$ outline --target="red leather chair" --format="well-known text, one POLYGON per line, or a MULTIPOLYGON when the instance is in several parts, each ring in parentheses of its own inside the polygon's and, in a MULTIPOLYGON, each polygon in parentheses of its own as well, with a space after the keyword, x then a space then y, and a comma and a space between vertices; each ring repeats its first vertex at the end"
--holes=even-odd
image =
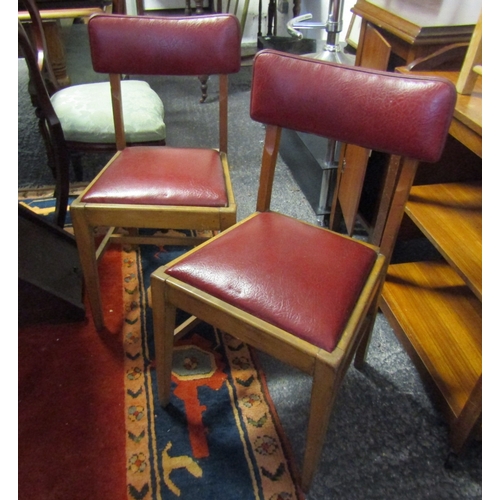
POLYGON ((116 139, 118 152, 78 198, 71 204, 71 214, 87 292, 96 328, 100 329, 104 326, 99 287, 98 259, 107 244, 111 242, 142 244, 196 244, 207 238, 171 238, 160 232, 158 237, 139 234, 138 228, 222 231, 236 222, 236 206, 229 175, 227 154, 228 75, 240 70, 240 26, 236 17, 226 14, 190 17, 158 17, 109 15, 98 15, 91 18, 88 25, 92 62, 95 71, 109 73, 114 106, 116 139), (137 75, 193 75, 206 74, 219 75, 219 149, 156 147, 139 146, 126 147, 123 119, 121 109, 120 74, 137 75), (96 252, 95 231, 97 227, 111 228, 96 252), (114 233, 115 228, 132 228, 127 235, 114 233))
MULTIPOLYGON (((180 309, 314 376, 302 478, 303 491, 309 489, 321 452, 332 408, 344 375, 359 345, 367 342, 393 241, 382 241, 382 249, 269 210, 281 127, 323 136, 400 156, 401 182, 394 193, 393 206, 400 207, 407 194, 406 179, 414 173, 419 160, 436 161, 441 155, 457 97, 450 81, 426 78, 412 78, 355 67, 344 66, 272 51, 261 51, 254 60, 250 113, 253 119, 266 125, 266 132, 256 213, 153 273, 152 279, 155 349, 159 397, 162 405, 169 403, 173 337, 184 332, 175 325, 176 309, 180 309)), ((392 227, 400 223, 402 210, 393 209, 388 219, 392 227)))

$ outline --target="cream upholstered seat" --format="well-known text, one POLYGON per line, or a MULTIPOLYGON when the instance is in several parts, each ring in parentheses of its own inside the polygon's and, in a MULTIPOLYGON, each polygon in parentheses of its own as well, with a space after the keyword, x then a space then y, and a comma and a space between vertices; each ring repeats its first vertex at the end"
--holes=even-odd
MULTIPOLYGON (((63 129, 65 140, 72 143, 73 147, 77 148, 77 143, 108 144, 115 148, 115 133, 110 89, 108 82, 99 82, 72 86, 61 89, 51 96, 52 104, 63 129)), ((122 85, 122 96, 126 143, 141 143, 165 141, 166 137, 166 128, 164 120, 164 106, 162 100, 146 81, 135 80, 123 80, 122 85)))
MULTIPOLYGON (((107 82, 85 83, 61 88, 54 74, 47 47, 47 43, 39 10, 34 0, 19 0, 25 6, 31 19, 34 49, 37 55, 39 68, 43 75, 47 91, 51 97, 52 106, 61 124, 66 145, 70 153, 77 153, 89 151, 116 151, 111 92, 107 82)), ((162 100, 146 81, 124 79, 122 86, 122 102, 125 119, 125 137, 128 145, 165 145, 166 129, 164 119, 165 112, 162 100)), ((75 168, 77 180, 81 180, 80 164, 76 161, 75 168)), ((75 154, 74 159, 79 157, 75 154)))
MULTIPOLYGON (((393 242, 386 238, 378 248, 270 210, 273 181, 282 127, 386 152, 396 156, 402 179, 393 193, 392 205, 399 206, 408 194, 407 175, 413 175, 419 160, 437 162, 442 152, 454 109, 456 94, 453 84, 443 79, 421 79, 330 63, 273 51, 258 52, 254 60, 250 112, 252 119, 266 125, 257 206, 257 212, 153 273, 151 282, 156 366, 159 400, 165 407, 170 399, 173 344, 175 336, 184 334, 186 329, 176 323, 178 308, 313 376, 310 411, 302 478, 303 491, 309 489, 321 452, 332 408, 344 376, 356 351, 364 353, 376 312, 393 242)), ((394 210, 389 223, 397 228, 402 212, 394 210)))

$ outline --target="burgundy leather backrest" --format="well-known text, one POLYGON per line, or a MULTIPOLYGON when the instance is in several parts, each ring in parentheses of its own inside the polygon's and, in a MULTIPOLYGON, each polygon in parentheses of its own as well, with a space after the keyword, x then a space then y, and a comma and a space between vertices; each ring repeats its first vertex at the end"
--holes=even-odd
POLYGON ((262 123, 314 134, 384 152, 413 158, 421 161, 434 162, 440 158, 446 140, 456 101, 456 90, 451 82, 444 79, 408 76, 331 63, 269 50, 265 50, 257 54, 254 61, 250 111, 251 118, 262 123))
POLYGON ((142 75, 204 75, 227 74, 238 72, 241 64, 240 44, 241 40, 239 20, 234 16, 228 14, 185 17, 155 17, 99 14, 90 18, 88 25, 92 62, 94 70, 99 73, 108 73, 142 75))

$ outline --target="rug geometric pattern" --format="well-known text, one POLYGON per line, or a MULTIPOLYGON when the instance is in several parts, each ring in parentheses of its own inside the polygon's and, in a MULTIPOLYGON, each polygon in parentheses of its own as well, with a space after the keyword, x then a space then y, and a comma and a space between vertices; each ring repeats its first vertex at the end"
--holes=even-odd
POLYGON ((244 343, 203 323, 175 344, 171 402, 166 409, 161 408, 156 398, 156 376, 152 338, 151 311, 148 305, 149 274, 156 268, 183 252, 184 248, 145 246, 138 251, 123 249, 123 278, 124 318, 123 337, 125 361, 125 416, 127 435, 127 473, 128 497, 135 500, 149 498, 168 499, 172 498, 191 499, 205 498, 287 500, 302 498, 295 472, 262 372, 258 370, 252 350, 244 343))
MULTIPOLYGON (((260 499, 265 500, 302 500, 303 495, 298 486, 298 476, 262 371, 251 348, 230 335, 203 323, 175 343, 171 400, 167 408, 162 408, 157 399, 151 307, 147 304, 151 272, 185 252, 189 247, 163 247, 153 246, 131 247, 114 245, 107 252, 118 253, 121 264, 121 276, 110 277, 121 281, 123 312, 122 320, 124 415, 127 498, 135 500, 201 499, 222 498, 230 500, 260 499)), ((49 196, 44 198, 25 198, 18 200, 39 215, 51 219, 56 199, 49 196)), ((72 231, 69 212, 65 229, 72 231)), ((181 231, 175 236, 186 236, 181 231)), ((104 310, 105 314, 118 312, 104 310)))

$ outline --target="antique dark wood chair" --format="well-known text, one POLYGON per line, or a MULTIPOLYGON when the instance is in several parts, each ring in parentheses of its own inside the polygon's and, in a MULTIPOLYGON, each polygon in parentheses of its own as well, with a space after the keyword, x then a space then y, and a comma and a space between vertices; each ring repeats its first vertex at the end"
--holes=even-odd
POLYGON ((39 128, 45 143, 48 158, 48 162, 51 167, 55 180, 55 192, 56 204, 54 221, 60 228, 64 227, 69 197, 69 175, 70 157, 61 124, 53 107, 39 67, 39 59, 33 50, 32 44, 21 23, 18 21, 18 42, 20 53, 25 57, 30 79, 30 91, 38 120, 39 128))
MULTIPOLYGON (((454 86, 446 80, 404 77, 395 74, 330 63, 264 49, 254 59, 250 111, 251 118, 266 125, 256 213, 154 272, 152 276, 152 299, 156 364, 159 400, 165 407, 170 400, 173 338, 185 332, 176 325, 176 310, 180 309, 313 376, 309 423, 302 475, 302 489, 308 491, 320 456, 332 408, 344 376, 357 349, 366 346, 393 243, 390 238, 379 248, 370 245, 270 210, 273 179, 282 127, 386 152, 400 157, 401 182, 393 193, 393 205, 403 204, 408 191, 407 177, 412 175, 419 160, 436 161, 441 155, 454 109, 456 94, 454 86)), ((394 210, 390 223, 395 227, 400 223, 402 211, 394 210)))
POLYGON ((240 68, 240 27, 237 18, 232 15, 223 14, 189 17, 161 17, 102 15, 92 17, 88 25, 93 65, 96 71, 109 73, 114 102, 117 148, 118 152, 78 198, 72 203, 71 213, 88 296, 95 324, 99 330, 104 326, 99 287, 98 260, 107 243, 112 241, 161 244, 196 244, 207 238, 173 239, 160 233, 160 239, 131 231, 128 236, 114 233, 114 228, 184 229, 218 231, 226 229, 236 222, 236 207, 230 179, 227 156, 228 108, 228 74, 238 72, 240 68), (219 149, 126 146, 121 105, 121 73, 148 75, 195 75, 204 74, 219 75, 219 149), (111 228, 97 251, 94 230, 97 226, 111 228))
MULTIPOLYGON (((88 83, 63 87, 57 79, 50 59, 40 11, 35 0, 19 0, 19 6, 24 5, 31 20, 30 25, 32 33, 33 48, 37 56, 39 67, 51 99, 52 106, 62 126, 66 146, 74 161, 76 179, 81 181, 82 177, 79 155, 85 152, 108 152, 116 151, 116 144, 110 91, 108 82, 88 83)), ((124 80, 122 85, 126 140, 128 145, 165 145, 166 129, 164 118, 164 104, 156 92, 144 80, 124 80)))

